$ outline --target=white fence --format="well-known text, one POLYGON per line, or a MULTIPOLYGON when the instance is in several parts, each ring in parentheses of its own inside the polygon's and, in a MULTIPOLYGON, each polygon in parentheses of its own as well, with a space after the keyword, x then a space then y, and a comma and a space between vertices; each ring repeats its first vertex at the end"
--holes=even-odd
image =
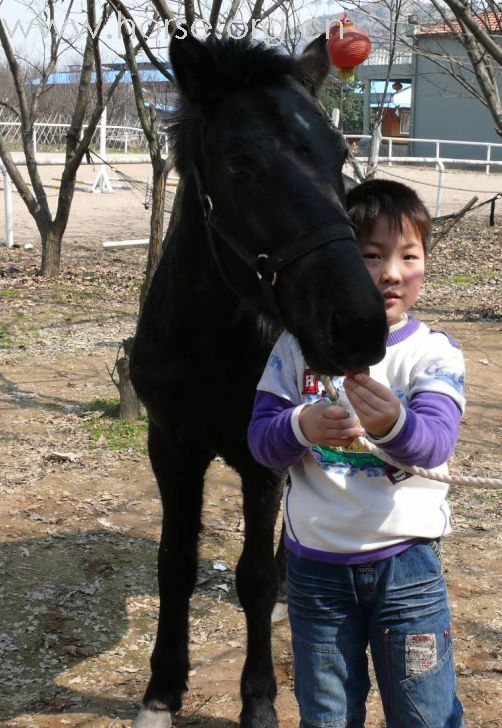
MULTIPOLYGON (((105 125, 105 150, 127 153, 133 150, 148 150, 147 141, 141 127, 127 126, 105 125)), ((65 151, 67 131, 71 125, 67 123, 51 123, 41 122, 34 124, 33 135, 33 140, 35 151, 65 151)), ((13 121, 0 121, 0 132, 6 143, 11 149, 17 146, 22 150, 22 142, 21 123, 13 121)), ((98 126, 90 144, 100 146, 100 127, 98 126)), ((160 131, 160 137, 167 150, 167 135, 160 131)))
MULTIPOLYGON (((485 166, 485 172, 489 175, 491 166, 502 166, 502 161, 492 160, 492 152, 494 148, 502 149, 502 143, 477 142, 457 140, 444 140, 402 137, 382 137, 379 153, 379 160, 390 162, 413 162, 434 163, 439 161, 443 163, 485 166), (458 145, 484 148, 484 158, 479 160, 454 158, 448 155, 443 146, 458 145), (420 143, 430 145, 432 154, 423 157, 405 156, 395 151, 411 143, 420 143)), ((107 152, 121 152, 126 154, 134 150, 148 150, 147 142, 141 127, 110 125, 105 123, 97 128, 92 140, 92 145, 99 146, 107 152), (100 138, 104 133, 104 142, 100 138)), ((61 123, 42 123, 34 124, 34 141, 35 151, 65 151, 66 134, 70 125, 61 123)), ((21 129, 21 122, 7 121, 0 121, 0 133, 9 147, 22 146, 21 129)), ((368 140, 368 146, 372 136, 360 134, 347 134, 350 141, 368 140)), ((167 152, 167 134, 160 131, 160 136, 167 152)), ((364 160, 364 154, 357 158, 364 160)))
MULTIPOLYGON (((502 161, 492 160, 492 150, 497 149, 502 150, 502 143, 477 142, 457 140, 444 140, 404 137, 381 137, 378 153, 378 161, 384 162, 411 163, 430 163, 455 164, 470 166, 484 166, 486 174, 490 174, 490 167, 494 166, 502 169, 502 161), (448 145, 467 146, 485 149, 484 158, 478 159, 457 158, 448 156, 447 151, 443 148, 448 145), (397 147, 409 146, 412 142, 430 145, 432 154, 428 156, 408 156, 395 153, 397 147)), ((348 134, 346 135, 350 142, 362 140, 368 140, 368 148, 371 140, 371 135, 348 134)), ((358 156, 356 151, 356 160, 365 162, 367 155, 358 156)))
MULTIPOLYGON (((390 62, 390 54, 389 50, 382 48, 375 48, 364 62, 364 65, 377 65, 388 66, 390 62)), ((410 50, 406 49, 407 50, 400 50, 393 54, 393 65, 406 64, 412 64, 413 55, 410 50)))
MULTIPOLYGON (((440 213, 445 164, 458 164, 470 166, 484 166, 486 174, 490 174, 490 167, 494 166, 502 171, 502 161, 493 160, 491 157, 493 149, 502 149, 502 143, 489 143, 454 140, 443 140, 412 138, 381 137, 378 158, 378 162, 396 163, 435 164, 438 174, 435 213, 438 217, 440 213), (484 159, 460 159, 443 156, 443 148, 448 145, 463 145, 482 148, 486 150, 484 159), (394 154, 395 147, 404 143, 408 144, 414 142, 432 145, 434 156, 413 157, 394 154), (385 143, 387 148, 383 150, 385 143)), ((100 154, 109 163, 122 164, 131 164, 146 163, 150 161, 149 156, 141 155, 127 156, 127 152, 131 150, 131 140, 140 141, 146 145, 142 129, 128 126, 106 126, 106 115, 102 119, 101 127, 97 129, 98 137, 96 141, 100 147, 100 154), (120 143, 123 154, 112 156, 105 149, 116 149, 120 143)), ((0 171, 3 175, 4 189, 5 224, 5 245, 12 246, 13 242, 11 188, 11 181, 0 161, 0 171)), ((49 139, 50 129, 57 128, 63 139, 64 135, 61 130, 69 128, 69 124, 37 124, 34 132, 37 136, 37 141, 42 133, 44 140, 49 139)), ((94 186, 104 191, 112 191, 111 185, 107 187, 105 162, 98 161, 100 172, 94 186)), ((38 164, 42 166, 61 165, 65 160, 61 157, 39 159, 38 164)), ((350 143, 363 140, 368 142, 368 148, 371 139, 369 135, 347 134, 350 143)), ((4 134, 4 128, 16 129, 19 134, 19 122, 0 122, 0 133, 4 134)), ((355 154, 358 162, 366 162, 368 157, 355 154)), ((26 164, 25 159, 15 162, 22 165, 26 164)), ((165 137, 166 152, 167 154, 167 137, 165 137)))

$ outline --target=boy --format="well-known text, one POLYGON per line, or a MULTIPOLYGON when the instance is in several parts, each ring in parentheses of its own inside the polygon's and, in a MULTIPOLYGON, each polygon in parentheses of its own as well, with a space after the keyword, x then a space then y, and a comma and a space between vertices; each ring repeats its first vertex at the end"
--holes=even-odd
POLYGON ((300 708, 301 728, 364 728, 369 681, 366 648, 369 643, 388 728, 460 728, 463 710, 456 694, 447 591, 440 564, 440 539, 451 531, 446 485, 402 472, 352 443, 362 433, 398 461, 445 472, 457 438, 463 407, 464 364, 461 352, 445 334, 433 331, 407 313, 418 297, 423 279, 432 220, 414 190, 397 182, 376 180, 361 184, 349 193, 347 201, 359 246, 374 281, 384 297, 390 332, 385 359, 370 370, 332 379, 341 396, 337 404, 330 403, 316 374, 309 369, 294 337, 285 331, 277 342, 259 384, 248 439, 255 459, 273 469, 290 469, 284 499, 288 561, 287 590, 295 666, 295 691, 300 708))

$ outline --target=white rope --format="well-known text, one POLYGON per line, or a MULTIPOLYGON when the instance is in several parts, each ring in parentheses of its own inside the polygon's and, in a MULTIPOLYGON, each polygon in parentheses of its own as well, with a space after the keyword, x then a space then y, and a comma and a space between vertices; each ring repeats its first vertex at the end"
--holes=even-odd
POLYGON ((409 473, 433 480, 453 485, 467 485, 495 489, 502 489, 502 479, 467 476, 456 476, 437 473, 436 471, 427 469, 417 466, 403 464, 395 460, 386 453, 364 437, 358 437, 357 442, 364 448, 381 459, 398 468, 409 473))
MULTIPOLYGON (((437 473, 436 471, 423 468, 418 466, 405 464, 399 462, 393 458, 366 438, 362 436, 357 438, 357 443, 372 454, 403 471, 425 478, 445 483, 450 485, 473 486, 491 489, 502 489, 502 479, 484 477, 462 476, 456 476, 437 473)), ((338 399, 338 393, 333 387, 329 377, 322 375, 320 378, 326 392, 330 399, 335 403, 338 399)))

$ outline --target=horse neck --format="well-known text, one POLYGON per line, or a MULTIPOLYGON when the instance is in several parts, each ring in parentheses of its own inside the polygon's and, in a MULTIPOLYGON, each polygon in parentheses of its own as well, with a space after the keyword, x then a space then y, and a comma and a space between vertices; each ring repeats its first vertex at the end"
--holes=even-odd
POLYGON ((170 259, 175 272, 176 288, 176 299, 182 299, 185 309, 194 312, 203 312, 204 316, 212 320, 214 326, 223 326, 235 318, 236 310, 240 307, 241 297, 230 288, 222 276, 212 252, 202 208, 193 178, 188 176, 183 193, 180 216, 167 247, 172 249, 170 259))
POLYGON ((273 334, 258 310, 242 302, 241 297, 233 293, 223 279, 213 258, 200 204, 194 186, 187 185, 184 190, 179 217, 167 241, 164 254, 153 279, 142 313, 137 335, 136 357, 143 356, 145 361, 158 361, 163 357, 175 361, 190 351, 190 361, 195 365, 201 356, 206 360, 209 354, 233 362, 241 360, 246 367, 262 368, 266 360, 273 334))

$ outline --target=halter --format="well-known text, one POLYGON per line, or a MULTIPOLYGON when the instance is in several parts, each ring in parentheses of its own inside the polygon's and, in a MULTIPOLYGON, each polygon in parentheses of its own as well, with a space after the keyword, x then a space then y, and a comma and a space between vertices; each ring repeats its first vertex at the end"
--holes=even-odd
POLYGON ((212 253, 220 273, 229 289, 237 295, 241 295, 235 288, 224 268, 216 243, 215 234, 255 273, 269 301, 282 322, 276 298, 273 290, 278 278, 278 273, 298 259, 327 244, 341 239, 345 240, 349 239, 355 242, 354 226, 350 221, 336 222, 299 238, 288 244, 270 253, 253 254, 223 230, 215 213, 213 203, 210 196, 205 192, 200 173, 194 164, 193 169, 197 190, 203 213, 206 230, 212 253))

